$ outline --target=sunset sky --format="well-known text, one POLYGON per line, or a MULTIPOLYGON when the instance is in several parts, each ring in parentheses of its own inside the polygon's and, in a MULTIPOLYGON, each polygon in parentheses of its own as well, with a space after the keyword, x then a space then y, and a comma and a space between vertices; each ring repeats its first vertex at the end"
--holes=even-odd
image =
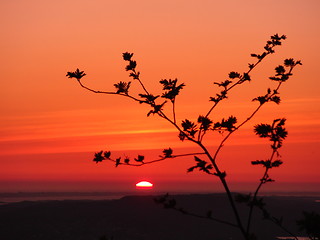
MULTIPOLYGON (((288 191, 320 191, 320 82, 317 75, 320 52, 320 0, 273 0, 263 1, 241 0, 220 1, 212 0, 142 0, 137 1, 119 0, 58 0, 54 1, 38 0, 1 0, 0 5, 1 52, 0 57, 1 96, 0 107, 0 191, 101 191, 134 190, 137 182, 144 180, 154 183, 154 189, 161 191, 220 191, 221 187, 217 179, 199 172, 186 174, 186 169, 194 164, 192 157, 174 159, 148 166, 137 168, 122 166, 116 169, 112 163, 95 164, 92 160, 95 151, 110 150, 114 156, 135 156, 143 153, 148 160, 157 159, 163 149, 170 147, 177 153, 187 153, 199 151, 194 145, 180 141, 174 128, 168 123, 156 116, 147 117, 148 107, 118 96, 93 94, 81 88, 74 79, 68 79, 65 73, 79 68, 88 74, 82 81, 90 88, 114 92, 114 83, 129 80, 122 57, 123 52, 133 52, 141 78, 149 90, 156 95, 161 93, 160 79, 177 78, 186 85, 177 100, 177 117, 179 122, 187 118, 195 121, 199 114, 205 114, 210 107, 209 97, 214 96, 218 89, 212 82, 226 80, 230 71, 244 72, 251 61, 250 53, 261 53, 266 42, 275 33, 287 35, 288 39, 252 73, 252 82, 243 85, 231 93, 230 98, 219 106, 212 116, 215 121, 233 114, 243 121, 258 103, 250 101, 255 97, 266 93, 268 86, 276 86, 267 77, 274 75, 274 68, 286 58, 301 59, 303 64, 295 69, 292 77, 280 90, 282 101, 280 105, 271 103, 266 105, 253 120, 232 136, 223 149, 218 161, 227 174, 233 190, 249 189, 251 183, 260 180, 263 169, 249 163, 254 160, 267 159, 271 152, 268 141, 254 136, 252 129, 255 124, 263 122, 269 123, 275 118, 286 117, 289 134, 280 152, 285 165, 271 171, 271 176, 277 181, 267 186, 265 190, 288 191)), ((214 133, 205 143, 213 151, 223 136, 214 133)), ((133 84, 132 88, 139 89, 138 84, 133 84)), ((168 115, 172 109, 167 108, 168 115)))

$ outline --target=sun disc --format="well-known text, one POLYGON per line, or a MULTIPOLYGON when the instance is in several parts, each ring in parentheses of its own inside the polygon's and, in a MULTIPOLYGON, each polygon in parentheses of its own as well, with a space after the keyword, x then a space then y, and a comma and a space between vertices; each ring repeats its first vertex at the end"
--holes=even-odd
POLYGON ((153 186, 153 184, 147 181, 141 181, 137 183, 136 186, 138 188, 151 189, 153 186))

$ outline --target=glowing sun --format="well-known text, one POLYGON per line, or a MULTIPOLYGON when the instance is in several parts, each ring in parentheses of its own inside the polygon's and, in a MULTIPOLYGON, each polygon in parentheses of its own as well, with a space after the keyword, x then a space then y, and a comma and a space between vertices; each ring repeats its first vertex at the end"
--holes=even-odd
POLYGON ((153 185, 153 184, 147 181, 141 181, 136 184, 136 188, 143 189, 152 189, 153 185))

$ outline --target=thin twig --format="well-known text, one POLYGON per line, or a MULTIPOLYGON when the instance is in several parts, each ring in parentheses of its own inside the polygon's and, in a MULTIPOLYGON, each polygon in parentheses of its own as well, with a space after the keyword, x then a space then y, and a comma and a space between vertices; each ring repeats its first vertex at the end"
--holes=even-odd
POLYGON ((271 217, 266 220, 268 220, 272 222, 282 229, 283 231, 287 233, 291 236, 296 240, 299 240, 297 236, 291 232, 281 224, 280 225, 277 219, 276 221, 276 218, 271 216, 271 217))
POLYGON ((92 89, 84 85, 81 81, 82 80, 77 80, 77 81, 81 87, 85 89, 94 93, 101 94, 118 95, 130 98, 138 102, 140 102, 142 101, 132 96, 127 94, 114 92, 100 91, 92 89))
MULTIPOLYGON (((148 96, 149 95, 150 95, 143 83, 140 79, 139 75, 136 79, 137 81, 138 79, 138 81, 148 96)), ((137 71, 136 73, 135 69, 132 69, 133 73, 137 75, 137 71)))
POLYGON ((172 102, 172 107, 173 117, 173 121, 176 125, 176 118, 175 105, 175 98, 172 102))
POLYGON ((198 218, 210 220, 220 223, 228 225, 234 227, 238 228, 238 225, 235 224, 227 221, 212 217, 213 216, 205 216, 194 213, 188 212, 190 211, 185 211, 185 210, 180 208, 172 207, 171 209, 175 210, 184 214, 187 215, 198 218))
MULTIPOLYGON (((271 52, 264 52, 267 53, 254 64, 252 66, 246 73, 244 73, 242 77, 237 82, 233 84, 229 87, 225 89, 226 93, 227 93, 233 88, 238 85, 243 83, 246 75, 248 75, 258 64, 262 62, 262 60, 268 55, 273 53, 271 52)), ((206 117, 208 117, 211 113, 213 110, 218 104, 222 99, 221 100, 214 103, 214 104, 209 110, 205 116, 206 117)), ((275 46, 274 46, 270 48, 272 51, 275 46)))

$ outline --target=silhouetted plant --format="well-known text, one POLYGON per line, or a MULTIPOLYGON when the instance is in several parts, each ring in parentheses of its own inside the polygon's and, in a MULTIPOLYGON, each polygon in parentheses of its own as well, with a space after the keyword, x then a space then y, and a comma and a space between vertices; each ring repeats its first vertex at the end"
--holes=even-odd
POLYGON ((252 165, 259 165, 263 167, 264 171, 257 187, 253 195, 236 195, 236 197, 231 193, 227 179, 227 175, 226 171, 221 169, 217 161, 217 158, 222 148, 233 133, 237 131, 254 117, 259 110, 267 103, 272 102, 279 104, 281 102, 279 90, 283 84, 292 76, 294 68, 298 65, 301 65, 301 61, 295 61, 293 58, 285 59, 283 65, 280 65, 275 68, 275 75, 268 78, 276 83, 275 87, 267 89, 266 93, 256 97, 252 101, 257 102, 257 106, 243 121, 239 121, 236 116, 231 116, 218 120, 214 120, 210 115, 220 102, 227 99, 232 89, 252 80, 250 73, 269 55, 275 53, 275 47, 281 45, 286 36, 275 34, 267 42, 262 53, 258 54, 250 54, 256 60, 248 65, 248 71, 241 73, 232 70, 228 75, 228 79, 221 82, 213 82, 221 89, 216 95, 209 98, 212 103, 212 105, 205 114, 199 115, 196 121, 185 119, 181 123, 177 123, 175 107, 176 98, 186 85, 183 83, 178 83, 178 79, 163 79, 159 81, 163 88, 163 94, 153 94, 148 91, 140 77, 140 72, 136 70, 137 66, 137 62, 133 59, 133 53, 127 52, 123 53, 123 60, 127 62, 125 70, 129 72, 129 76, 133 81, 114 83, 115 90, 106 92, 94 90, 86 86, 82 83, 82 79, 86 74, 78 69, 74 72, 68 72, 67 77, 76 79, 80 86, 94 93, 109 94, 115 94, 129 98, 141 104, 149 105, 150 109, 146 116, 156 115, 170 123, 178 131, 178 136, 181 141, 188 141, 194 143, 200 150, 199 152, 180 154, 181 155, 174 154, 173 148, 163 149, 163 155, 159 155, 159 159, 151 160, 146 160, 142 154, 132 159, 128 157, 113 157, 110 151, 100 151, 95 153, 93 161, 97 163, 104 161, 110 161, 114 163, 116 167, 121 165, 134 166, 140 166, 179 157, 194 156, 195 165, 187 169, 187 172, 192 172, 198 170, 210 175, 218 177, 223 186, 234 214, 235 219, 235 223, 230 222, 215 218, 210 210, 204 216, 192 213, 177 207, 176 201, 167 195, 156 200, 166 208, 174 209, 182 213, 215 221, 226 224, 239 229, 244 239, 248 240, 257 239, 250 228, 254 209, 257 208, 263 212, 264 218, 270 220, 283 228, 286 232, 291 233, 283 227, 280 219, 271 216, 265 208, 265 204, 262 198, 258 197, 259 191, 263 185, 274 181, 270 176, 270 170, 275 167, 279 167, 283 163, 278 151, 282 147, 283 141, 287 136, 287 132, 284 126, 286 121, 285 117, 276 119, 271 123, 258 124, 254 126, 254 133, 259 137, 268 139, 271 143, 271 154, 268 159, 252 161, 252 165), (203 140, 206 134, 214 132, 224 133, 223 138, 217 148, 213 151, 203 144, 203 140), (241 218, 237 207, 235 201, 245 203, 249 206, 248 218, 241 218), (130 93, 130 87, 137 83, 141 88, 142 92, 136 96, 130 93), (171 104, 171 114, 166 113, 164 109, 171 104), (202 154, 202 158, 198 157, 202 154))

